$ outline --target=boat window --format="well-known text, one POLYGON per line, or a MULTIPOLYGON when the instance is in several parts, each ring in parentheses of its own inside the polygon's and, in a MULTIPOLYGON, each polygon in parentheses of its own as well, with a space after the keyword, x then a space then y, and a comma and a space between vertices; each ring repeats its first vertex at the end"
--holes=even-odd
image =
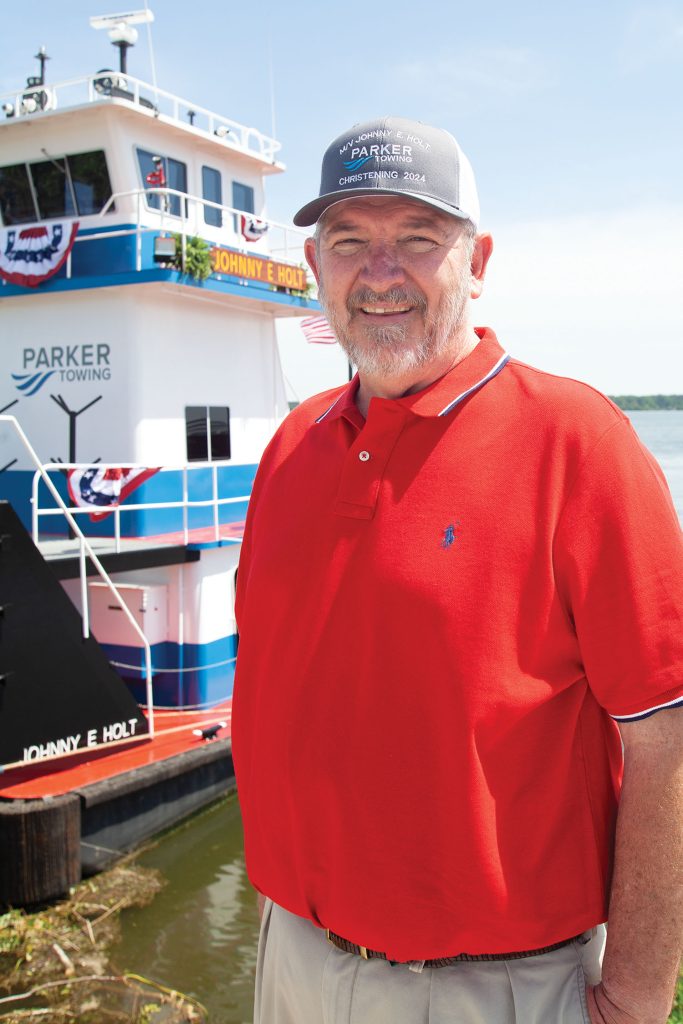
MULTIPOLYGON (((154 188, 166 188, 175 190, 179 192, 187 193, 187 169, 186 164, 161 154, 149 152, 138 148, 137 154, 143 185, 146 190, 154 188)), ((168 212, 174 216, 181 217, 181 198, 176 195, 167 196, 155 194, 146 197, 148 207, 156 209, 162 209, 162 203, 166 203, 168 212)), ((187 203, 185 202, 184 216, 187 216, 187 203)))
MULTIPOLYGON (((43 161, 0 167, 0 211, 4 225, 27 223, 54 218, 97 214, 112 194, 104 151, 93 151, 61 157, 53 157, 43 161)), ((112 203, 110 212, 116 209, 112 203)))
MULTIPOLYGON (((233 181, 232 186, 232 205, 234 209, 253 214, 255 212, 254 203, 254 188, 239 182, 233 181)), ((235 233, 239 233, 239 217, 235 214, 233 217, 235 233)))
POLYGON ((228 407, 200 406, 191 406, 185 409, 187 449, 187 462, 231 459, 230 437, 230 416, 228 407))
POLYGON ((209 407, 210 443, 210 453, 212 459, 227 459, 231 458, 230 437, 229 408, 225 407, 209 407))
POLYGON ((65 158, 58 159, 50 159, 29 164, 29 169, 37 200, 39 219, 45 219, 76 215, 75 201, 69 179, 65 158))
MULTIPOLYGON (((79 214, 84 215, 97 214, 111 197, 112 191, 105 155, 103 151, 92 151, 67 156, 67 161, 79 214)), ((109 208, 110 212, 116 208, 113 202, 109 208)))
POLYGON ((8 225, 29 223, 37 219, 31 188, 25 163, 0 168, 0 208, 3 224, 8 225))
POLYGON ((233 208, 252 214, 255 212, 254 201, 254 188, 239 182, 233 181, 232 186, 232 204, 233 208))
MULTIPOLYGON (((219 171, 213 168, 206 166, 202 166, 202 197, 205 199, 215 203, 222 204, 222 195, 221 176, 219 171)), ((214 207, 204 206, 204 217, 205 223, 218 227, 222 227, 222 212, 214 207)))

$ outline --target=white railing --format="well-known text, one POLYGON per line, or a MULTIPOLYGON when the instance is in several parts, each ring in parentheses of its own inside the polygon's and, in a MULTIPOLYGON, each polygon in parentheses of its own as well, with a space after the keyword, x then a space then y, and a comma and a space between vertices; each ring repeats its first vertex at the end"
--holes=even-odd
MULTIPOLYGON (((112 195, 99 213, 99 218, 105 218, 118 201, 133 200, 135 204, 135 227, 98 232, 93 235, 78 235, 75 242, 83 243, 109 237, 117 237, 136 234, 136 270, 142 270, 142 234, 180 234, 182 242, 182 250, 184 255, 187 237, 198 235, 203 237, 215 235, 206 239, 209 245, 227 245, 243 253, 262 258, 276 257, 290 263, 305 267, 304 242, 311 232, 266 218, 258 218, 253 214, 174 189, 165 187, 122 191, 112 195), (239 231, 225 229, 224 224, 243 216, 269 226, 262 242, 247 244, 239 231), (220 227, 207 224, 203 214, 206 208, 220 212, 222 223, 220 227), (160 208, 149 207, 145 199, 151 195, 159 196, 160 208), (170 212, 170 198, 176 198, 182 214, 176 215, 170 212)), ((307 280, 313 289, 313 280, 307 273, 307 280)), ((70 259, 66 274, 70 277, 70 259)))
POLYGON ((97 102, 130 102, 143 112, 175 122, 190 130, 204 132, 221 139, 226 146, 251 154, 271 163, 281 148, 281 143, 253 128, 232 120, 151 85, 128 74, 112 71, 101 71, 93 75, 59 83, 28 87, 0 96, 0 108, 5 104, 12 105, 14 119, 25 119, 50 110, 97 102), (35 99, 45 93, 46 99, 35 99))
POLYGON ((59 493, 49 475, 16 418, 8 415, 0 415, 0 423, 5 423, 14 429, 36 468, 36 476, 42 479, 58 507, 55 511, 65 517, 78 542, 79 552, 82 610, 82 632, 85 640, 90 636, 86 563, 86 554, 95 567, 100 577, 125 615, 144 648, 145 659, 146 703, 149 736, 154 737, 154 714, 151 651, 149 642, 84 535, 80 529, 74 517, 59 493))
MULTIPOLYGON (((213 511, 211 528, 214 540, 229 543, 241 543, 239 538, 221 537, 220 526, 220 507, 248 502, 249 495, 219 497, 218 472, 221 467, 235 463, 206 462, 162 467, 158 468, 158 473, 181 472, 182 497, 175 501, 151 501, 140 503, 127 502, 110 507, 78 507, 66 504, 60 496, 59 507, 40 507, 39 485, 41 480, 46 481, 50 473, 74 470, 85 470, 93 468, 93 463, 60 463, 39 464, 33 477, 31 502, 32 508, 32 532, 34 543, 40 544, 40 517, 62 516, 66 509, 71 517, 96 513, 114 514, 114 549, 117 554, 121 552, 121 515, 133 512, 154 511, 165 509, 178 509, 182 511, 182 523, 183 543, 188 545, 190 538, 189 513, 191 509, 209 508, 213 511), (189 494, 189 475, 211 470, 211 497, 207 499, 190 499, 189 494)), ((121 469, 121 463, 95 463, 97 469, 121 469)), ((126 469, 146 470, 154 467, 126 462, 126 469)), ((56 492, 51 480, 48 488, 52 497, 56 492)), ((0 419, 14 419, 11 417, 0 417, 0 419)))

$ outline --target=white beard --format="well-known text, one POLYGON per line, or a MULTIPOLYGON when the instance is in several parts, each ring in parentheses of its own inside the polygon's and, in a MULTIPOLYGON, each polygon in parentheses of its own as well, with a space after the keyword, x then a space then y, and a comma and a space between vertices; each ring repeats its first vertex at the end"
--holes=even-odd
POLYGON ((319 298, 334 334, 351 363, 355 365, 362 375, 386 377, 401 376, 428 363, 453 347, 454 342, 467 323, 466 310, 470 294, 471 277, 469 260, 465 260, 455 288, 443 297, 433 316, 426 316, 426 301, 422 293, 415 290, 395 288, 383 293, 375 293, 368 289, 361 289, 348 298, 344 316, 328 304, 322 279, 319 284, 319 298), (364 324, 362 340, 350 330, 351 323, 362 316, 359 306, 376 305, 400 305, 410 304, 422 312, 425 321, 423 335, 416 339, 409 339, 410 324, 364 324))

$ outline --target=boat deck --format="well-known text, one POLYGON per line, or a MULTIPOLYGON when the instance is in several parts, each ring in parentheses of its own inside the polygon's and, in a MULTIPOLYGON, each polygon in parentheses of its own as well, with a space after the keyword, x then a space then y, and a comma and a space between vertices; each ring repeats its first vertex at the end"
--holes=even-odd
MULTIPOLYGON (((208 527, 188 530, 187 543, 183 531, 158 535, 120 538, 118 545, 113 537, 87 537, 91 548, 107 573, 123 572, 159 566, 197 561, 203 549, 231 546, 241 542, 244 530, 244 520, 218 526, 218 536, 214 527, 208 527)), ((39 549, 59 579, 77 578, 80 574, 80 540, 63 536, 40 539, 39 549)), ((93 562, 86 556, 86 576, 94 576, 98 573, 93 562)))
MULTIPOLYGON (((187 541, 182 530, 150 536, 121 537, 119 543, 119 553, 127 553, 149 549, 186 546, 191 548, 239 543, 242 539, 244 530, 244 520, 218 525, 218 537, 213 526, 189 529, 187 541)), ((48 561, 79 557, 80 542, 78 538, 46 536, 38 544, 40 551, 48 561)), ((86 538, 91 548, 98 557, 117 553, 115 537, 90 536, 86 538)))
POLYGON ((219 732, 219 739, 227 739, 230 735, 232 700, 210 708, 194 712, 182 711, 155 711, 155 736, 89 750, 80 750, 69 756, 51 760, 42 760, 7 770, 0 776, 0 800, 25 800, 59 796, 76 790, 83 786, 117 777, 134 769, 154 764, 210 742, 192 734, 194 729, 211 727, 222 721, 226 721, 226 727, 219 732))

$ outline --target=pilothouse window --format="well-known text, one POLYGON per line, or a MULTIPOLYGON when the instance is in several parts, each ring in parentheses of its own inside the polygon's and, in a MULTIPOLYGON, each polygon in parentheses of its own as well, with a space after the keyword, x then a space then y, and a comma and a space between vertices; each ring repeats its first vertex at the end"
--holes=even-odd
MULTIPOLYGON (((159 153, 148 152, 138 148, 137 153, 143 186, 146 190, 161 188, 171 189, 178 192, 187 193, 187 167, 185 163, 159 153)), ((148 207, 161 210, 166 202, 168 212, 174 216, 181 217, 181 198, 177 195, 166 195, 157 193, 146 197, 148 207)), ((185 208, 184 216, 187 216, 187 202, 185 208)))
POLYGON ((98 214, 110 197, 112 192, 104 151, 92 151, 68 156, 67 161, 79 215, 98 214))
POLYGON ((254 203, 254 188, 239 182, 233 181, 232 185, 233 199, 233 207, 238 210, 253 214, 255 212, 254 203))
POLYGON ((192 406, 185 409, 187 450, 187 462, 200 461, 212 461, 230 459, 231 455, 230 436, 230 413, 227 407, 192 406))
POLYGON ((35 191, 38 204, 38 219, 42 220, 67 216, 72 217, 76 212, 75 202, 67 172, 66 161, 47 160, 30 164, 29 168, 35 191))
POLYGON ((0 209, 3 224, 9 225, 29 223, 38 219, 36 212, 26 164, 19 164, 0 168, 0 209))
MULTIPOLYGON (((221 176, 219 171, 213 168, 206 166, 202 166, 202 198, 218 204, 222 204, 222 193, 221 176)), ((207 224, 218 227, 222 227, 222 211, 214 207, 204 206, 204 219, 207 224)))
MULTIPOLYGON (((52 157, 39 161, 0 167, 0 212, 3 224, 8 225, 27 223, 43 220, 98 214, 110 197, 112 192, 104 151, 92 151, 83 153, 52 157)), ((116 208, 112 202, 109 212, 116 208)))

